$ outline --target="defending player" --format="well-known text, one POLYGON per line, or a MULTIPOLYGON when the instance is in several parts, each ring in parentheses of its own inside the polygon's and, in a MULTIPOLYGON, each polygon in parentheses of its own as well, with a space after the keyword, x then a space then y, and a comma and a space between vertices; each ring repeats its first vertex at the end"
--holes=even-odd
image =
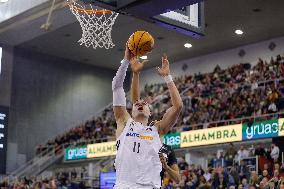
POLYGON ((182 101, 179 93, 174 83, 170 74, 169 63, 166 56, 162 57, 162 67, 157 69, 158 73, 163 77, 169 89, 172 105, 166 112, 161 121, 156 122, 154 126, 148 126, 148 121, 151 114, 149 106, 146 102, 140 99, 133 104, 132 117, 128 114, 126 107, 126 102, 125 93, 123 88, 123 84, 130 61, 137 61, 126 46, 125 55, 117 72, 112 82, 113 98, 113 109, 117 125, 116 135, 117 143, 117 153, 115 162, 116 172, 116 180, 115 189, 146 189, 161 188, 161 181, 160 174, 162 167, 158 154, 159 150, 162 146, 161 138, 167 133, 176 122, 183 107, 182 101))

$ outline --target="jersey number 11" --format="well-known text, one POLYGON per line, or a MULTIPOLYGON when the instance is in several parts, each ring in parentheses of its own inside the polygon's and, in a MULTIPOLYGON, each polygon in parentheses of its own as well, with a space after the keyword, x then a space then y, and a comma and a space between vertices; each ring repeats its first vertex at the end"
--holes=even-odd
POLYGON ((140 151, 140 143, 136 142, 138 143, 134 142, 133 152, 139 153, 140 151))

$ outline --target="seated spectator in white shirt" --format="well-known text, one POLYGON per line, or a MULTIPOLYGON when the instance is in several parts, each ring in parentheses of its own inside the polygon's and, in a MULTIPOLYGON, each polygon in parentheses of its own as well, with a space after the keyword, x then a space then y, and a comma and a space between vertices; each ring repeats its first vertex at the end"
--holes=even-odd
POLYGON ((276 163, 279 157, 279 147, 277 147, 273 142, 271 145, 271 151, 270 155, 272 159, 273 159, 276 163))
POLYGON ((244 146, 240 146, 240 149, 237 154, 238 154, 238 159, 239 161, 244 158, 247 158, 249 155, 249 151, 244 148, 244 146))
POLYGON ((268 110, 269 113, 273 113, 277 112, 277 107, 275 103, 273 102, 269 105, 268 110))
POLYGON ((212 169, 211 171, 210 168, 208 168, 203 175, 206 181, 209 182, 212 178, 212 174, 211 173, 212 169))

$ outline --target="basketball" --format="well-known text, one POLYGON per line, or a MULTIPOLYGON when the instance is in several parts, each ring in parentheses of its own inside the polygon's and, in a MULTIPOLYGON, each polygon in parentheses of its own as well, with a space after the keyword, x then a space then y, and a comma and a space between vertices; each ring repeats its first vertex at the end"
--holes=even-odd
POLYGON ((128 41, 128 47, 131 52, 136 56, 142 56, 148 53, 149 52, 151 52, 154 46, 154 39, 151 34, 145 31, 135 31, 130 37, 128 41))

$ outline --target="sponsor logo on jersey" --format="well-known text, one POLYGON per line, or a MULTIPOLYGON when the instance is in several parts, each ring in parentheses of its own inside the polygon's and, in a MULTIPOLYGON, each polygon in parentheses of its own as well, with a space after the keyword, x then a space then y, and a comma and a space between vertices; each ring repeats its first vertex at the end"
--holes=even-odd
POLYGON ((141 139, 142 140, 151 140, 155 139, 151 136, 139 135, 141 134, 137 133, 128 132, 126 135, 126 136, 131 137, 136 137, 141 139))

